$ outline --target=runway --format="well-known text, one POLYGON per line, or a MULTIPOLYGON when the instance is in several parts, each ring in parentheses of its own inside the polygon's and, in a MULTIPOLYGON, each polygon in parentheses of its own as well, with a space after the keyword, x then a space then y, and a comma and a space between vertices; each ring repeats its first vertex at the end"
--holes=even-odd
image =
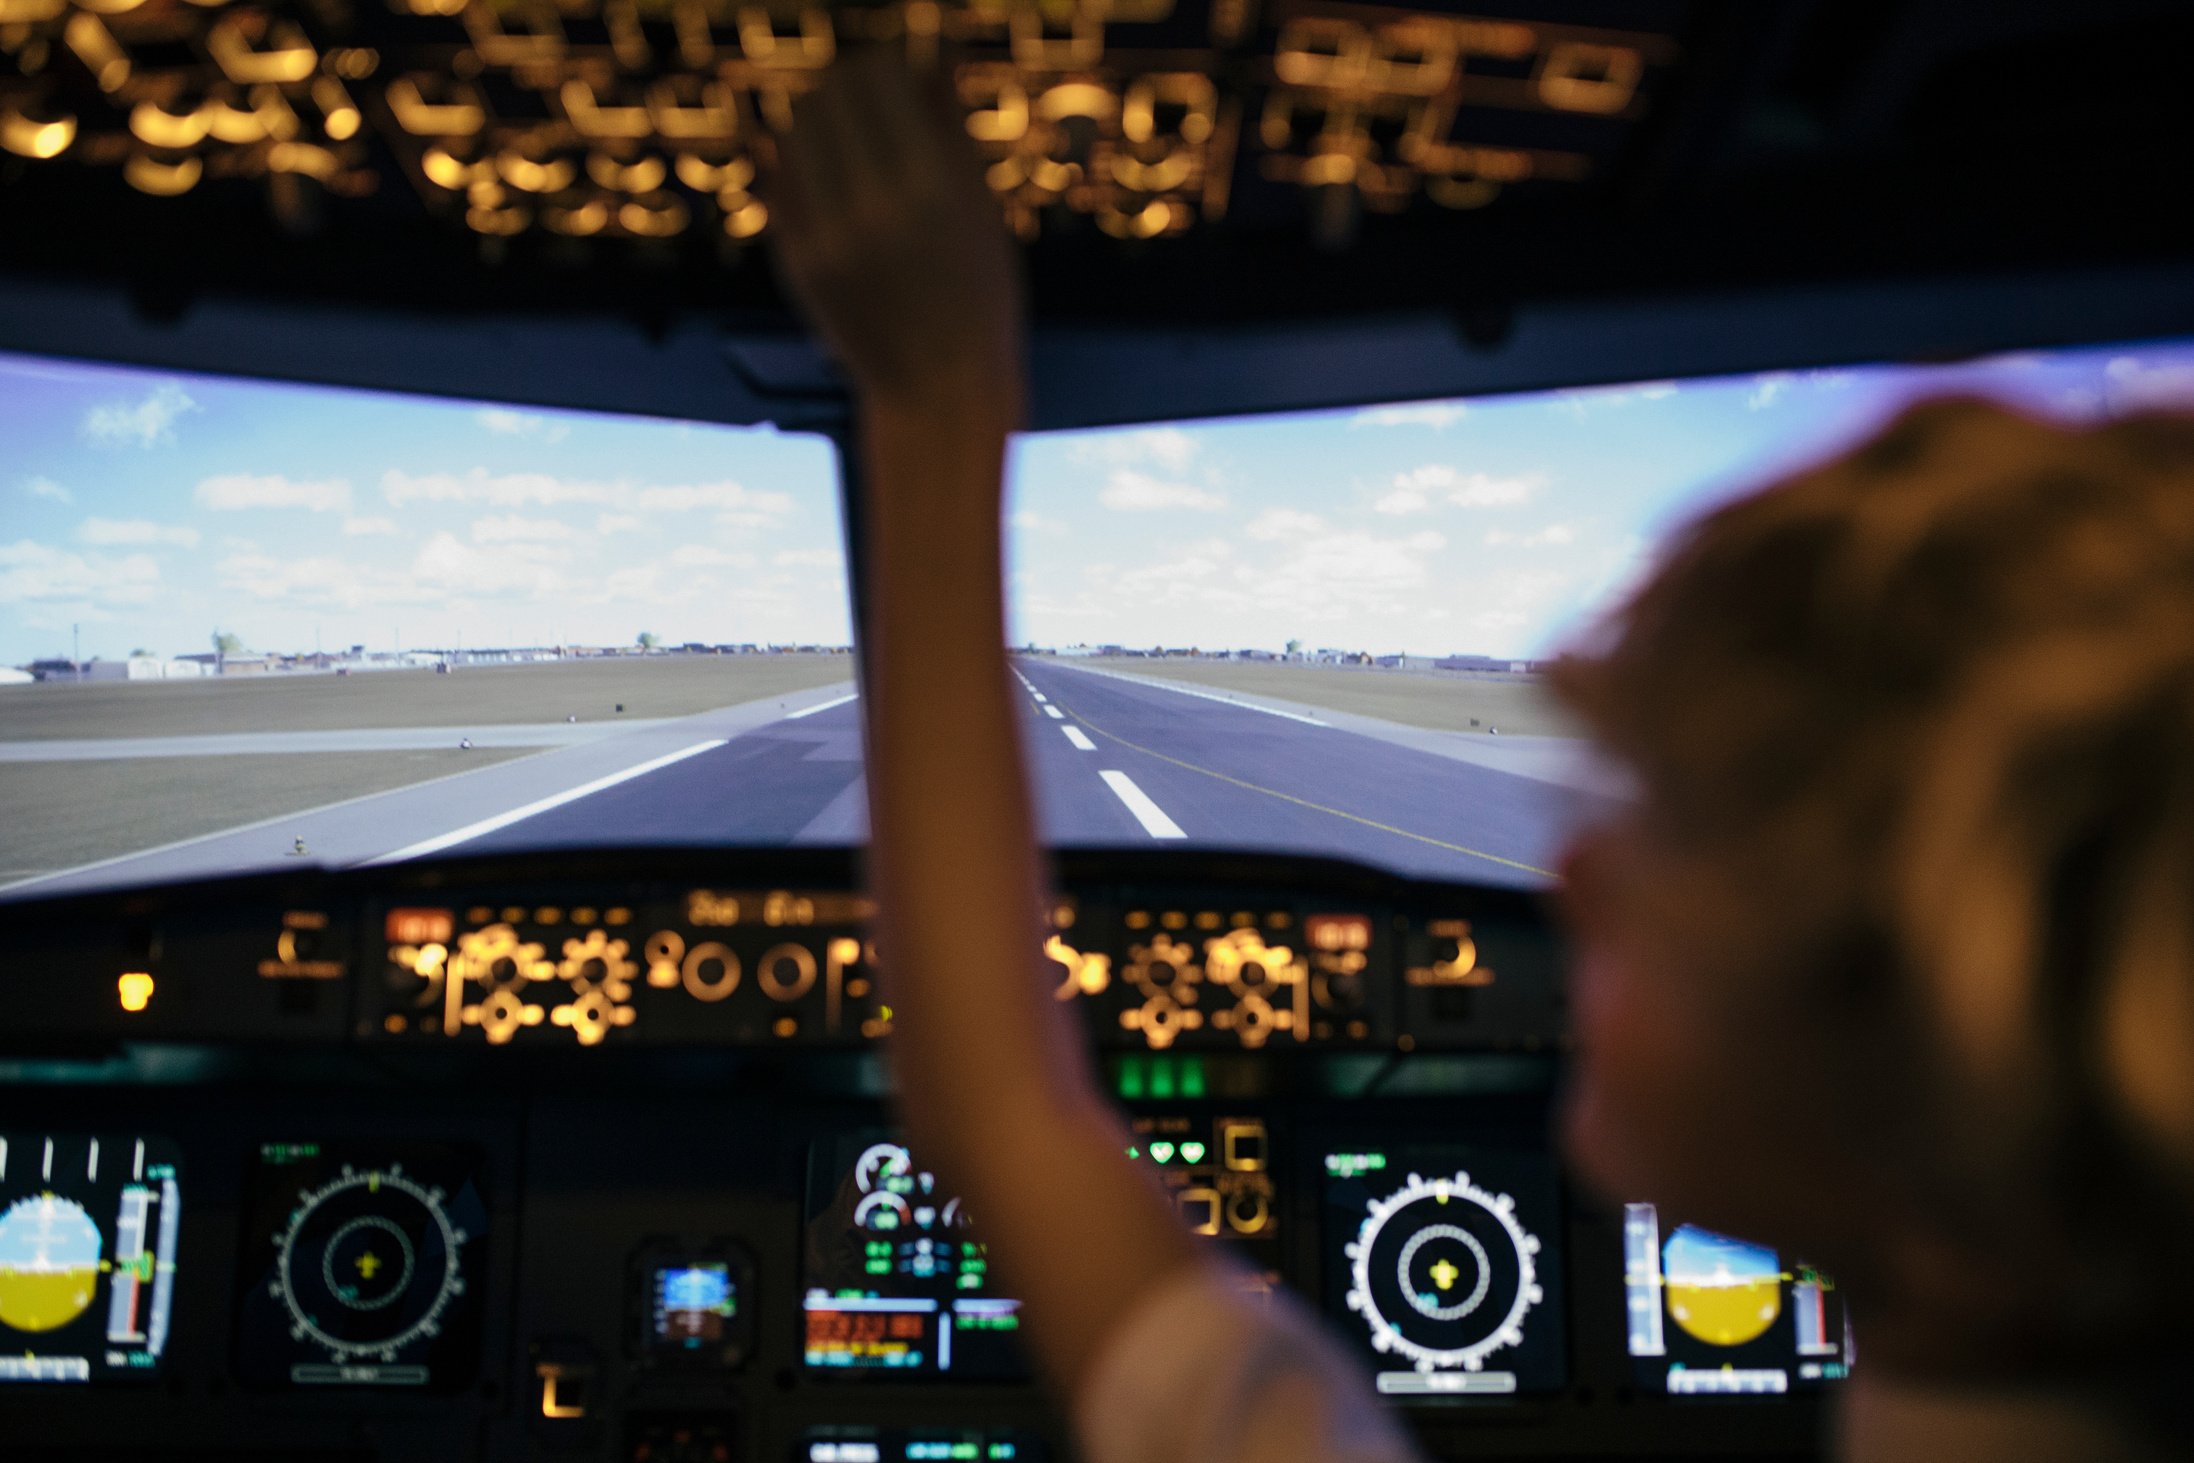
MULTIPOLYGON (((1239 697, 1032 656, 1015 660, 1015 685, 1045 840, 1055 846, 1196 846, 1354 858, 1414 875, 1527 887, 1545 883, 1566 831, 1602 798, 1565 742, 1422 731, 1263 698, 1239 697)), ((859 703, 850 683, 696 715, 623 727, 481 769, 21 882, 6 892, 28 894, 191 877, 305 861, 342 866, 533 848, 637 844, 846 844, 866 837, 859 703)))

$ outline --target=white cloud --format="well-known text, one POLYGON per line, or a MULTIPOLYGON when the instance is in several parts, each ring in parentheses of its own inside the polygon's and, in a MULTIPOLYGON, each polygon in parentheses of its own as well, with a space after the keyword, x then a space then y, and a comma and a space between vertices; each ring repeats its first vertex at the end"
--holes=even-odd
POLYGON ((673 564, 680 567, 693 568, 723 567, 730 568, 752 568, 759 562, 753 553, 729 551, 709 545, 685 544, 673 550, 670 557, 673 564))
POLYGON ((570 424, 563 422, 554 422, 541 415, 504 408, 485 408, 475 413, 475 420, 484 430, 497 435, 536 438, 551 444, 563 441, 570 434, 570 424))
POLYGON ((1413 511, 1435 492, 1448 503, 1467 508, 1513 507, 1531 500, 1545 484, 1542 475, 1500 476, 1480 471, 1467 473, 1446 464, 1429 464, 1396 476, 1393 490, 1373 506, 1389 514, 1413 511))
POLYGON ((142 605, 155 597, 161 577, 158 562, 144 552, 120 556, 85 555, 29 539, 0 545, 0 603, 77 602, 95 605, 142 605))
POLYGON ((24 485, 24 489, 30 496, 67 504, 73 502, 73 495, 68 489, 50 479, 41 476, 28 479, 24 485))
POLYGON ((559 520, 520 517, 516 514, 476 519, 471 526, 471 536, 475 542, 492 544, 526 542, 559 542, 575 540, 581 536, 577 529, 559 520))
POLYGON ((2117 412, 2160 409, 2184 410, 2194 405, 2194 365, 2181 360, 2148 361, 2134 356, 2121 356, 2109 361, 2104 370, 2110 407, 2117 412))
POLYGON ((1364 409, 1355 414, 1350 423, 1352 429, 1420 426, 1439 431, 1467 418, 1470 413, 1467 404, 1457 401, 1402 404, 1364 409))
POLYGON ((1250 538, 1262 541, 1306 538, 1326 531, 1326 521, 1318 515, 1294 509, 1276 508, 1264 511, 1251 520, 1244 531, 1250 538))
POLYGON ((783 550, 773 555, 771 561, 774 566, 783 567, 838 569, 843 568, 843 557, 839 551, 831 549, 808 549, 804 550, 783 550))
POLYGON ((1772 406, 1791 389, 1798 378, 1791 372, 1770 372, 1755 376, 1753 387, 1746 400, 1747 410, 1758 411, 1772 406))
POLYGON ((791 514, 795 503, 788 493, 750 489, 732 480, 698 484, 641 485, 566 479, 539 473, 491 474, 481 467, 466 473, 416 475, 393 469, 383 475, 382 493, 394 507, 423 502, 475 504, 504 509, 580 504, 643 512, 675 512, 709 509, 765 523, 791 514))
POLYGON ((317 512, 348 512, 351 506, 351 487, 347 480, 295 481, 280 475, 259 476, 236 474, 207 478, 197 485, 194 498, 199 507, 215 511, 235 511, 264 508, 299 508, 317 512))
POLYGON ((174 438, 174 424, 184 415, 201 408, 177 383, 167 382, 157 386, 140 401, 111 401, 89 409, 80 425, 83 437, 101 445, 151 447, 174 438))
POLYGON ((604 513, 597 516, 594 529, 598 536, 609 536, 614 534, 641 531, 645 526, 645 520, 637 515, 610 513, 604 513))
POLYGON ((1431 500, 1428 494, 1420 488, 1412 486, 1398 486, 1375 500, 1373 504, 1374 511, 1391 516, 1400 516, 1423 511, 1430 507, 1431 500))
POLYGON ((1490 530, 1484 537, 1485 545, 1491 547, 1555 547, 1572 545, 1576 539, 1576 527, 1567 523, 1554 523, 1535 531, 1522 533, 1499 529, 1490 530))
POLYGON ((191 548, 200 542, 199 531, 185 526, 165 525, 142 519, 122 520, 92 516, 80 525, 77 536, 82 542, 97 546, 139 546, 159 544, 191 548))
POLYGON ((1677 383, 1670 381, 1655 381, 1635 384, 1580 388, 1562 391, 1556 394, 1551 403, 1554 408, 1581 419, 1595 410, 1626 408, 1640 403, 1660 400, 1676 395, 1679 389, 1677 383))
POLYGON ((1225 496, 1187 484, 1162 481, 1139 471, 1123 468, 1114 472, 1099 496, 1099 501, 1104 507, 1118 511, 1156 511, 1178 509, 1213 511, 1226 507, 1225 496))
POLYGON ((376 516, 346 518, 342 526, 343 533, 348 536, 381 536, 394 535, 399 532, 399 526, 393 518, 376 516))
POLYGON ((1187 471, 1198 454, 1199 444, 1191 434, 1179 428, 1165 427, 1095 434, 1078 440, 1073 447, 1076 460, 1114 466, 1132 466, 1149 463, 1176 474, 1187 471))

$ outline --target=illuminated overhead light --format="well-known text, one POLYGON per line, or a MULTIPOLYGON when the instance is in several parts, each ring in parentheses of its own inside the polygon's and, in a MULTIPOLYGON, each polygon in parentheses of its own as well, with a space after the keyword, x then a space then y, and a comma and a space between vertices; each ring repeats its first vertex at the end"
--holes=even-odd
POLYGON ((1107 119, 1113 115, 1117 104, 1113 93, 1104 86, 1089 82, 1065 82, 1047 89, 1036 103, 1036 114, 1046 122, 1058 122, 1071 118, 1107 119))
POLYGON ((1166 76, 1139 76, 1129 87, 1122 101, 1121 129, 1123 136, 1133 143, 1148 143, 1156 134, 1156 106, 1162 102, 1183 108, 1184 113, 1176 130, 1183 141, 1200 146, 1212 133, 1217 105, 1217 90, 1209 78, 1198 72, 1166 76))
POLYGON ((768 8, 748 5, 738 12, 738 31, 742 50, 749 61, 764 67, 792 69, 818 69, 828 65, 835 56, 835 37, 829 12, 813 5, 801 9, 798 36, 779 36, 768 8))
POLYGON ((530 221, 526 210, 518 207, 502 208, 475 206, 467 210, 466 222, 475 232, 494 237, 508 237, 523 231, 530 221))
POLYGON ((970 136, 979 141, 1004 143, 1017 140, 1027 132, 1030 112, 1027 93, 1009 74, 988 91, 987 105, 975 106, 969 111, 965 125, 970 136))
POLYGON ((124 178, 131 186, 149 195, 167 197, 181 195, 191 190, 199 182, 203 170, 201 160, 195 156, 186 156, 172 163, 164 162, 142 153, 132 155, 124 165, 124 178))
POLYGON ((643 237, 670 237, 682 232, 689 222, 690 215, 686 204, 674 195, 663 194, 648 200, 635 199, 624 204, 618 211, 618 222, 626 232, 643 237))
POLYGON ((492 179, 494 170, 492 164, 484 161, 462 162, 441 147, 429 147, 421 157, 421 170, 435 186, 454 192, 462 190, 473 184, 492 179))
POLYGON ((333 76, 322 76, 313 83, 312 94, 323 115, 326 134, 332 140, 340 142, 355 136, 362 122, 361 114, 340 83, 333 76))
POLYGON ((146 1009, 154 992, 155 984, 150 974, 143 972, 129 972, 121 975, 117 982, 119 1000, 122 1010, 129 1013, 138 1013, 146 1009))
POLYGON ((574 79, 564 82, 560 96, 564 110, 573 127, 583 135, 592 138, 640 139, 650 136, 654 126, 645 106, 600 106, 591 85, 582 80, 574 79))
POLYGON ((267 158, 267 166, 272 172, 309 176, 324 183, 330 181, 342 172, 341 164, 335 154, 327 149, 309 144, 294 142, 280 142, 270 148, 267 158))
POLYGON ((29 24, 53 19, 62 14, 67 7, 67 0, 0 0, 0 24, 29 24))
POLYGON ((209 54, 231 81, 240 85, 301 83, 311 77, 320 64, 318 54, 300 27, 289 21, 264 22, 252 12, 237 12, 213 27, 205 42, 209 54), (256 49, 246 29, 263 29, 266 49, 256 49))
POLYGON ((1185 149, 1171 154, 1157 163, 1144 164, 1129 156, 1119 155, 1111 159, 1112 176, 1123 186, 1143 193, 1164 193, 1180 187, 1188 181, 1194 166, 1194 155, 1185 149))
POLYGON ((590 237, 599 233, 607 226, 610 216, 608 206, 600 200, 592 200, 576 208, 550 208, 543 212, 543 223, 553 231, 574 237, 590 237))
POLYGON ((681 155, 675 161, 676 175, 682 183, 698 192, 744 191, 754 181, 756 169, 751 159, 737 156, 719 165, 694 155, 681 155))
POLYGON ((686 140, 729 140, 737 131, 737 109, 733 94, 720 82, 710 81, 700 84, 696 101, 679 96, 678 78, 666 78, 657 81, 649 90, 647 107, 656 131, 664 137, 686 140))
POLYGON ((1018 158, 1009 157, 991 166, 986 172, 986 181, 993 190, 999 192, 1008 192, 1020 185, 1026 178, 1025 166, 1018 158))
POLYGON ((181 151, 193 147, 207 137, 211 125, 204 105, 182 113, 170 112, 150 100, 138 103, 131 111, 128 124, 131 132, 150 146, 181 151))
POLYGON ((1102 21, 1085 15, 1076 15, 1065 39, 1047 34, 1044 11, 1033 5, 1014 7, 1008 24, 1013 61, 1024 68, 1037 71, 1071 70, 1093 66, 1102 58, 1105 45, 1102 21))
POLYGON ((1551 46, 1541 59, 1535 78, 1538 94, 1547 105, 1561 110, 1600 115, 1616 114, 1628 107, 1643 76, 1643 57, 1633 48, 1566 40, 1551 46))
POLYGON ((647 156, 627 165, 601 153, 589 154, 587 165, 589 176, 602 188, 632 194, 650 194, 661 187, 668 177, 668 168, 660 158, 647 156))
POLYGON ((452 94, 458 99, 441 103, 430 103, 422 92, 420 80, 437 81, 436 76, 407 76, 393 79, 385 88, 384 97, 400 127, 415 136, 469 136, 481 130, 486 120, 485 110, 468 87, 459 86, 452 94))
POLYGON ((0 147, 20 156, 41 160, 55 158, 68 149, 77 136, 78 124, 72 115, 45 121, 37 121, 23 115, 21 111, 10 108, 0 111, 0 147))
POLYGON ((71 17, 64 31, 65 42, 90 72, 103 90, 113 93, 128 81, 131 69, 130 61, 105 25, 91 14, 80 12, 71 17))
POLYGON ((507 150, 497 156, 497 168, 504 180, 524 191, 544 194, 560 192, 576 181, 577 167, 568 159, 554 159, 544 162, 528 158, 514 150, 507 150))
POLYGON ((724 220, 724 229, 727 235, 734 239, 744 240, 758 235, 768 223, 768 212, 766 206, 758 201, 751 200, 728 212, 724 220))

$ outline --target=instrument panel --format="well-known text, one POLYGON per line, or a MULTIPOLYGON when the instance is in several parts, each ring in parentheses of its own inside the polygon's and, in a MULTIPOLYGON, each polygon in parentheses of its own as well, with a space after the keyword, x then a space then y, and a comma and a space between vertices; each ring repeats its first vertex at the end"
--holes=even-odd
MULTIPOLYGON (((981 1222, 891 1129, 875 1042, 890 1022, 850 864, 795 852, 799 881, 745 880, 718 855, 706 886, 692 880, 693 855, 626 856, 614 881, 571 866, 387 869, 0 907, 11 1023, 0 1075, 0 1426, 66 1459, 218 1450, 351 1459, 1071 1460, 1071 1440, 1030 1374, 1020 1299, 995 1278, 981 1222)), ((1607 1209, 1565 1182, 1547 1139, 1560 1068, 1558 950, 1525 895, 1400 882, 1345 867, 1240 859, 1221 877, 1173 878, 1161 859, 1082 854, 1064 860, 1043 978, 1082 1015, 1124 1112, 1123 1141, 1205 1242, 1230 1249, 1252 1294, 1297 1290, 1324 1314, 1436 1457, 1813 1456, 1819 1392, 1851 1357, 1832 1278, 1639 1205, 1607 1209)))

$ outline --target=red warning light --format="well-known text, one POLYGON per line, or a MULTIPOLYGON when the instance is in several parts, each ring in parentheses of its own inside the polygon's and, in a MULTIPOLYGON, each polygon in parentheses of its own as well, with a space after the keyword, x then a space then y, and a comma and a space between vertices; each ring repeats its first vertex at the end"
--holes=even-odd
POLYGON ((389 911, 386 918, 386 938, 391 944, 449 944, 454 934, 454 916, 452 910, 432 908, 396 908, 389 911))

